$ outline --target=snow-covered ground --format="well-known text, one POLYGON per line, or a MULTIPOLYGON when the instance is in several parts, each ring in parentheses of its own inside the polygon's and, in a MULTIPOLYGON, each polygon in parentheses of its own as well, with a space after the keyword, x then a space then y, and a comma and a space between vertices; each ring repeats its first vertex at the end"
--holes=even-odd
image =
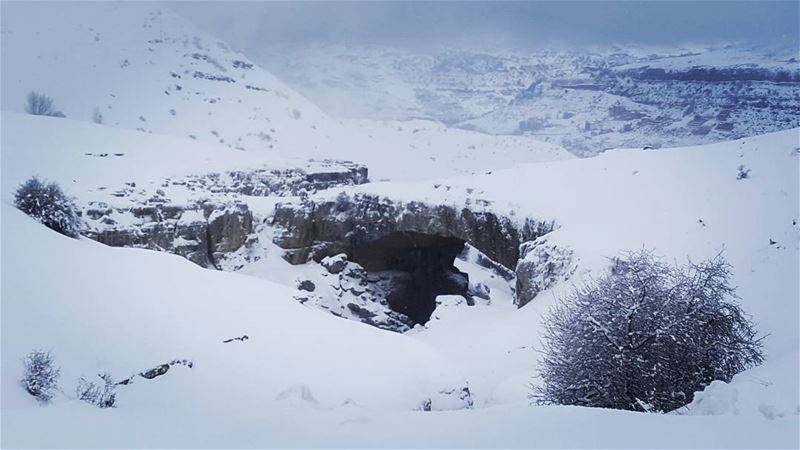
MULTIPOLYGON (((407 201, 415 200, 439 204, 488 204, 487 209, 521 219, 532 217, 556 220, 559 228, 545 237, 548 243, 574 250, 578 276, 575 282, 608 269, 609 259, 623 250, 649 248, 670 261, 702 260, 722 251, 734 268, 734 281, 746 312, 751 313, 763 334, 770 334, 765 343, 768 357, 795 369, 783 388, 778 389, 785 397, 784 411, 797 411, 798 401, 797 379, 800 303, 797 280, 800 230, 800 186, 797 179, 800 168, 800 135, 797 129, 720 144, 657 151, 615 150, 598 157, 574 161, 533 164, 483 175, 428 182, 370 184, 350 189, 407 201), (751 170, 752 177, 740 180, 736 176, 740 164, 751 170), (585 192, 586 182, 595 188, 585 192)), ((495 324, 468 327, 491 329, 493 339, 506 340, 506 352, 515 352, 537 343, 539 314, 545 313, 556 297, 572 286, 564 282, 548 292, 540 293, 532 304, 497 319, 495 324), (520 341, 520 333, 527 333, 530 337, 520 341), (520 320, 517 330, 512 324, 520 320)), ((461 348, 461 355, 474 358, 482 340, 455 340, 449 343, 461 348)), ((489 349, 485 354, 493 361, 489 366, 495 369, 511 358, 489 349)), ((436 327, 447 327, 447 321, 432 327, 434 335, 440 332, 436 327)), ((477 312, 480 321, 493 320, 477 312)))
POLYGON ((142 2, 120 3, 68 3, 3 4, 2 51, 3 56, 2 111, 24 112, 26 94, 32 90, 53 97, 55 108, 73 120, 91 122, 96 109, 105 125, 207 143, 237 151, 249 151, 289 157, 320 158, 334 156, 368 164, 373 179, 423 179, 435 176, 482 172, 481 160, 489 157, 505 168, 521 163, 573 157, 561 147, 521 136, 496 136, 449 128, 431 120, 381 121, 342 121, 328 117, 317 107, 242 54, 229 49, 227 45, 206 34, 162 5, 142 2))
MULTIPOLYGON (((331 316, 296 302, 294 288, 264 280, 267 276, 221 273, 200 268, 175 256, 141 250, 109 248, 88 240, 72 241, 39 225, 8 204, 13 182, 3 184, 2 245, 3 445, 8 447, 213 446, 511 446, 589 446, 746 447, 797 446, 798 424, 798 296, 796 283, 798 247, 798 168, 797 130, 705 147, 644 152, 620 149, 592 159, 536 164, 487 174, 424 182, 385 182, 350 188, 405 199, 461 204, 468 198, 489 200, 494 211, 556 219, 561 227, 547 238, 576 251, 579 270, 575 282, 602 269, 618 250, 646 247, 675 260, 705 257, 722 248, 734 267, 744 310, 752 314, 766 340, 767 362, 704 394, 682 415, 654 415, 570 407, 530 407, 526 390, 535 373, 541 315, 568 284, 562 283, 519 310, 511 305, 510 291, 495 279, 491 303, 467 307, 444 301, 425 328, 399 335, 331 316), (72 390, 79 376, 109 370, 118 380, 174 359, 189 359, 194 367, 176 366, 165 376, 119 387, 117 408, 102 411, 75 399, 72 390), (39 346, 53 351, 62 370, 61 393, 50 406, 40 406, 18 386, 22 356, 39 346), (467 386, 471 389, 475 406, 470 410, 415 412, 427 397, 444 409, 460 405, 445 393, 467 386), (736 180, 738 164, 751 168, 751 178, 736 180), (598 186, 587 194, 577 180, 598 186), (221 342, 246 334, 248 341, 221 342)), ((48 129, 70 129, 91 143, 92 133, 128 136, 131 132, 58 119, 3 115, 3 178, 11 179, 39 162, 39 174, 60 181, 80 195, 91 195, 82 178, 66 181, 75 173, 89 174, 101 158, 78 158, 58 165, 58 148, 42 146, 38 157, 14 138, 16 129, 35 136, 48 129)), ((124 180, 161 176, 145 171, 152 149, 144 142, 125 150, 128 163, 115 175, 124 180)), ((184 151, 170 139, 147 136, 165 156, 184 151)), ((459 260, 458 266, 477 281, 491 277, 485 270, 459 260)), ((283 260, 272 269, 291 271, 283 260)))
POLYGON ((333 119, 268 73, 156 4, 100 4, 3 6, 0 216, 0 398, 0 446, 5 448, 262 447, 385 447, 800 448, 800 325, 800 128, 715 144, 662 150, 619 149, 579 160, 560 147, 521 136, 495 136, 450 128, 429 120, 384 121, 333 119), (570 280, 557 283, 520 309, 513 305, 512 284, 477 263, 472 252, 455 261, 457 268, 490 288, 490 298, 468 306, 461 297, 442 296, 430 322, 399 334, 319 311, 324 302, 298 303, 297 279, 314 280, 319 297, 332 297, 329 275, 316 263, 290 265, 270 239, 269 219, 278 201, 299 200, 205 191, 180 180, 236 170, 305 168, 324 172, 328 166, 308 159, 328 157, 368 164, 372 183, 311 192, 310 199, 336 198, 341 192, 375 194, 394 200, 486 210, 521 224, 527 218, 555 222, 557 229, 543 237, 551 245, 572 251, 575 271, 570 280), (687 407, 666 415, 575 407, 530 405, 528 397, 538 366, 543 317, 558 296, 605 270, 620 250, 651 249, 669 261, 701 260, 724 250, 742 306, 765 337, 765 364, 737 375, 731 383, 714 382, 687 407), (228 272, 204 269, 176 255, 139 249, 109 247, 86 238, 70 239, 47 229, 12 206, 16 186, 34 175, 58 182, 82 207, 93 201, 124 209, 160 188, 175 204, 208 197, 246 202, 256 219, 261 259, 228 272), (49 405, 41 405, 19 385, 23 358, 36 347, 51 351, 61 369, 60 391, 49 405), (177 360, 164 375, 118 386, 116 408, 100 409, 75 398, 78 379, 106 371, 119 380, 177 360), (67 119, 20 114, 29 89, 51 94, 67 119), (234 82, 192 76, 195 71, 233 77, 234 82), (103 112, 103 124, 90 123, 95 105, 103 112), (748 178, 736 179, 740 166, 750 170, 748 178), (246 88, 252 82, 268 91, 246 88))

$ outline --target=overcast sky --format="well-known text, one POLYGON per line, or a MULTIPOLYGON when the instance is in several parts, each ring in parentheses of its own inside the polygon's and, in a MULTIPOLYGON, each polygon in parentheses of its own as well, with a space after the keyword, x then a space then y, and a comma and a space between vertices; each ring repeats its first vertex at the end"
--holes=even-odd
POLYGON ((494 41, 523 46, 575 46, 635 43, 669 46, 690 43, 743 42, 785 48, 798 48, 799 1, 672 1, 598 1, 468 2, 460 1, 438 2, 192 2, 167 3, 175 10, 213 34, 241 48, 272 44, 329 42, 350 44, 373 43, 399 46, 458 45, 474 42, 485 43, 494 41))

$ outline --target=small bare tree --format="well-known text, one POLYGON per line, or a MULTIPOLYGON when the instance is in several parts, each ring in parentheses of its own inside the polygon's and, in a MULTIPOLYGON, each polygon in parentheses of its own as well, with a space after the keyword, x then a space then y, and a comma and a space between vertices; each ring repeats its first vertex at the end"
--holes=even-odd
POLYGON ((76 389, 76 393, 79 399, 87 402, 101 408, 107 408, 114 407, 116 399, 116 384, 110 374, 106 372, 97 376, 102 380, 102 385, 82 377, 80 378, 76 389))
POLYGON ((63 118, 66 117, 62 112, 55 110, 52 97, 32 91, 27 96, 25 111, 30 114, 35 115, 57 117, 63 118))
POLYGON ((736 179, 739 180, 744 179, 748 179, 750 176, 750 172, 751 170, 743 165, 739 165, 737 169, 737 174, 736 179))
POLYGON ((664 412, 676 409, 690 402, 694 394, 715 380, 729 381, 735 374, 762 362, 761 339, 757 337, 753 326, 737 304, 735 292, 729 281, 731 268, 721 254, 705 262, 678 267, 667 265, 648 251, 628 253, 616 260, 609 274, 573 292, 551 311, 546 321, 540 372, 543 384, 534 388, 533 399, 539 403, 589 406, 642 411, 664 412))
POLYGON ((51 400, 57 388, 57 382, 60 375, 60 369, 54 365, 54 359, 50 353, 42 350, 35 350, 26 356, 24 363, 24 374, 21 382, 26 391, 42 402, 47 402, 51 400))

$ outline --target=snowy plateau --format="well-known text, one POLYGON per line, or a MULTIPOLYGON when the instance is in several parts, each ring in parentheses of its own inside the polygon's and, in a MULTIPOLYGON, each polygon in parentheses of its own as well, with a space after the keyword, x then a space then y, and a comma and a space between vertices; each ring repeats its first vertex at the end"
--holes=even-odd
POLYGON ((375 47, 302 47, 242 54, 162 5, 140 2, 2 3, 2 50, 2 156, 0 446, 10 448, 800 448, 800 69, 797 57, 734 45, 663 51, 630 47, 591 52, 491 53, 457 50, 425 54, 375 47), (764 362, 696 392, 686 406, 664 413, 531 403, 532 387, 541 386, 542 342, 549 310, 572 291, 606 274, 621 251, 648 249, 669 262, 702 261, 724 252, 740 304, 763 338, 764 362), (57 183, 74 201, 82 236, 71 239, 44 226, 15 207, 16 190, 33 176, 57 183), (61 373, 50 401, 41 403, 21 385, 27 355, 38 349, 49 352, 61 373), (75 391, 80 379, 99 380, 97 373, 116 379, 114 407, 100 408, 75 391), (47 94, 64 117, 26 114, 26 96, 32 91, 47 94))

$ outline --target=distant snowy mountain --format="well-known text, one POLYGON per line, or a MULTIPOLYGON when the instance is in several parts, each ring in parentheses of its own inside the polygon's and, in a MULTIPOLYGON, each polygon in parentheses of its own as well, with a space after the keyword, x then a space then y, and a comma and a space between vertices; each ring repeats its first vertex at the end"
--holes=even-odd
POLYGON ((458 50, 415 52, 378 47, 313 46, 306 47, 265 49, 251 55, 330 113, 347 117, 383 117, 387 118, 430 117, 451 125, 496 134, 522 134, 562 145, 578 155, 591 155, 613 147, 670 146, 715 142, 799 126, 800 122, 800 65, 798 55, 737 46, 662 50, 633 46, 581 51, 531 51, 527 52, 458 50))

